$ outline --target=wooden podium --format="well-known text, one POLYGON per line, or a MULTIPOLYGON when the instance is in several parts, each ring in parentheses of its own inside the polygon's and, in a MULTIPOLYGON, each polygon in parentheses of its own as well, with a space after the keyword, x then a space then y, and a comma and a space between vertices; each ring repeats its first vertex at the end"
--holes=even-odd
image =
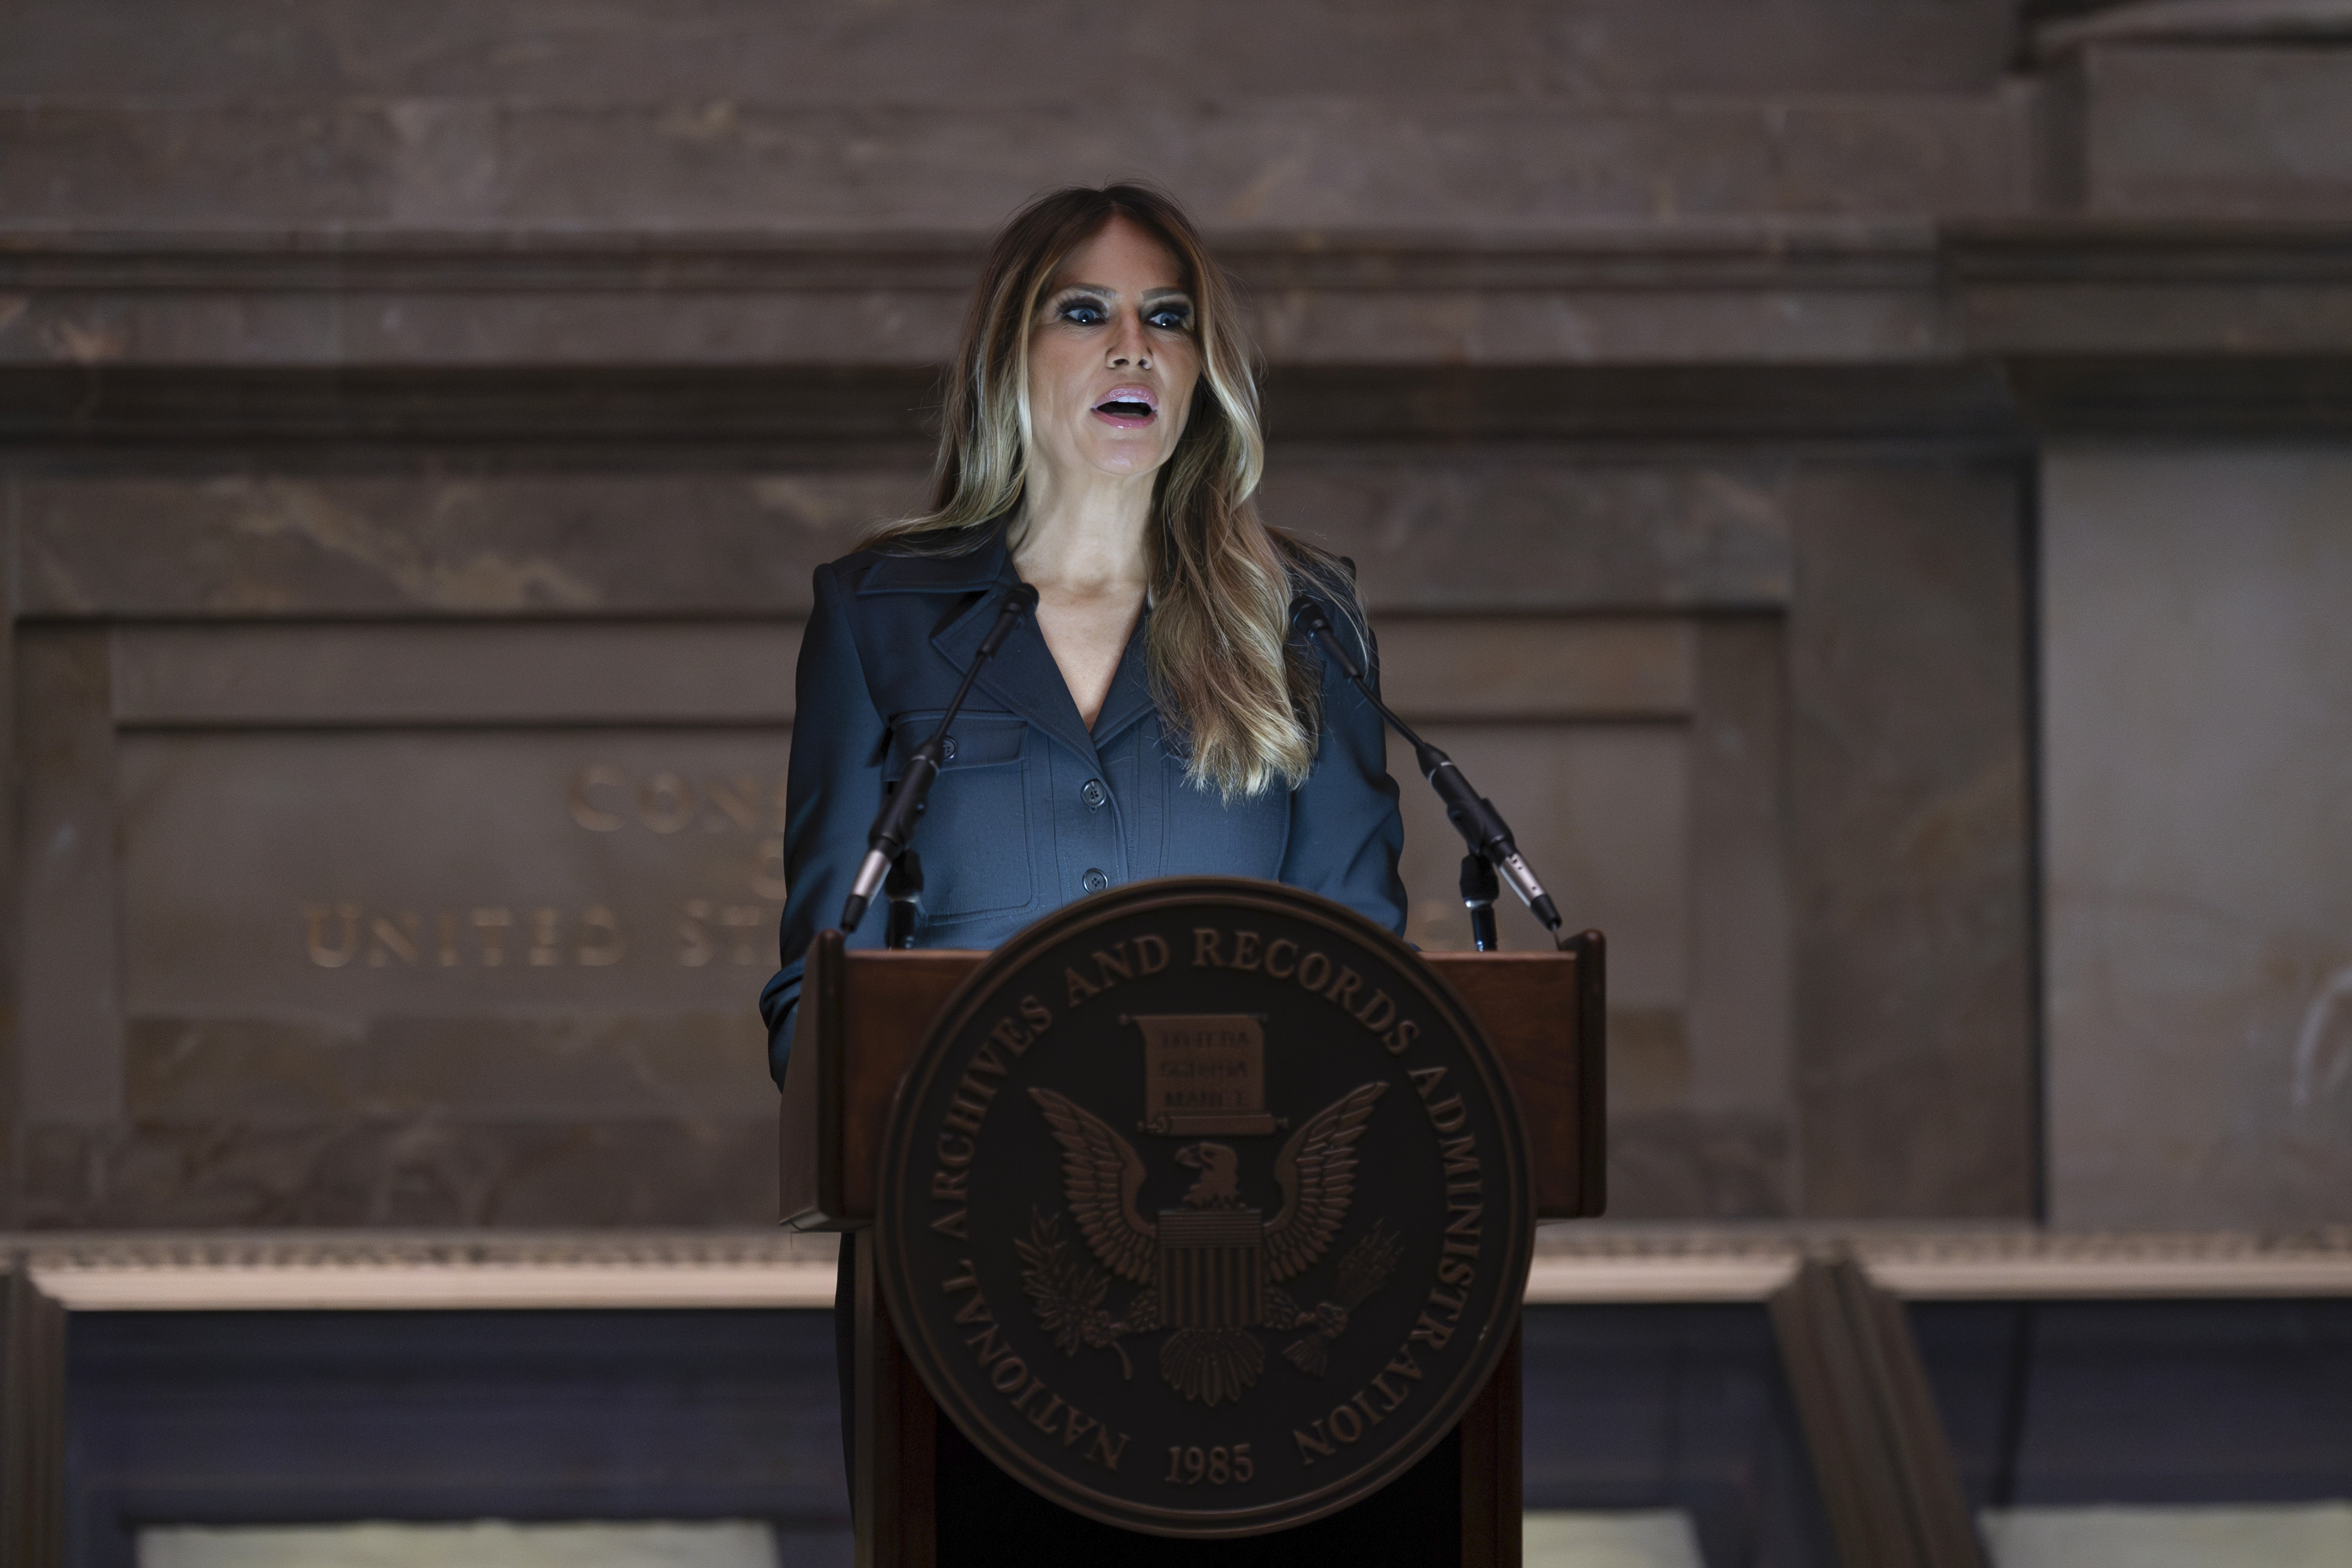
MULTIPOLYGON (((884 1127, 901 1077, 952 991, 987 955, 966 951, 845 952, 839 932, 823 932, 809 953, 794 1047, 781 1106, 782 1221, 799 1229, 859 1230, 873 1219, 884 1127)), ((1604 1205, 1604 947, 1600 932, 1587 931, 1558 953, 1425 953, 1423 958, 1461 997, 1509 1072, 1534 1160, 1535 1213, 1542 1220, 1597 1215, 1604 1205)), ((860 1568, 932 1568, 936 1555, 933 1483, 939 1410, 900 1348, 874 1277, 872 1247, 856 1248, 855 1389, 856 1561, 860 1568)), ((1507 1352, 1459 1426, 1462 1568, 1516 1568, 1521 1558, 1520 1359, 1516 1326, 1507 1352)))

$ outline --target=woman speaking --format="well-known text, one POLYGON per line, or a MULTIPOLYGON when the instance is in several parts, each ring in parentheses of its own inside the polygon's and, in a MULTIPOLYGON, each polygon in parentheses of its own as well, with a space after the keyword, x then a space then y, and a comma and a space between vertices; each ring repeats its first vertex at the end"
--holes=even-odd
MULTIPOLYGON (((1264 463, 1255 388, 1230 287, 1172 199, 1145 187, 1123 184, 1047 195, 1013 218, 992 247, 948 384, 931 510, 882 528, 864 550, 819 568, 800 659, 788 790, 782 969, 761 994, 781 1084, 806 949, 844 906, 883 795, 941 716, 1009 587, 1025 581, 1038 605, 982 670, 912 842, 923 873, 916 945, 987 950, 1068 901, 1120 883, 1165 876, 1219 874, 1277 880, 1323 894, 1401 933, 1400 817, 1378 714, 1287 627, 1294 593, 1313 595, 1347 637, 1363 626, 1343 563, 1262 522, 1250 500, 1264 463)), ((879 946, 883 921, 869 917, 849 945, 879 946)))
MULTIPOLYGON (((1164 876, 1216 874, 1278 880, 1324 895, 1401 933, 1400 817, 1377 712, 1288 629, 1293 595, 1314 595, 1369 670, 1370 649, 1345 563, 1264 523, 1251 504, 1265 457, 1255 388, 1231 288, 1173 200, 1144 186, 1055 191, 1018 213, 992 245, 948 383, 930 510, 882 528, 861 551, 819 568, 800 661, 788 792, 782 969, 761 994, 774 1077, 782 1085, 807 950, 849 894, 883 796, 937 725, 1011 587, 1034 586, 1037 605, 981 670, 911 842, 922 872, 915 945, 987 950, 1060 906, 1117 884, 1164 876)), ((943 1554, 950 1510, 985 1491, 1003 1508, 1049 1507, 954 1443, 943 1422, 940 1497, 943 1554)), ((880 946, 884 921, 867 917, 849 945, 880 946)))

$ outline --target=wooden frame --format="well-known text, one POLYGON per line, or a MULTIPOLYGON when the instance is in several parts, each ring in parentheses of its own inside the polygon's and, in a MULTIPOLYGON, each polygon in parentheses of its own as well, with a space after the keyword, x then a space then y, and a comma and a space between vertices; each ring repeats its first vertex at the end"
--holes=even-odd
POLYGON ((35 1284, 28 1268, 12 1259, 0 1272, 0 1568, 47 1568, 65 1561, 64 1494, 66 1309, 35 1284))

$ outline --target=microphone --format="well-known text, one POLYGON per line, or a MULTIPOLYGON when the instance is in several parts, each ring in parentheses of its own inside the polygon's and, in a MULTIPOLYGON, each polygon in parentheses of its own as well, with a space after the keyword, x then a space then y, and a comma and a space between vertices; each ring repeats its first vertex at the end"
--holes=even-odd
POLYGON ((1325 658, 1346 676, 1395 731, 1413 748, 1417 763, 1471 853, 1491 864, 1559 943, 1562 916, 1517 848, 1507 823, 1490 802, 1477 793, 1445 752, 1427 742, 1381 701, 1335 633, 1327 615, 1311 598, 1302 594, 1293 598, 1290 623, 1319 649, 1325 658))
POLYGON ((899 782, 887 796, 869 832, 869 847, 844 907, 839 928, 846 934, 856 931, 892 864, 904 850, 943 762, 949 729, 959 713, 982 666, 997 652, 1022 617, 1035 608, 1039 596, 1036 588, 1023 582, 1007 590, 996 620, 980 644, 973 658, 933 733, 914 752, 899 782))

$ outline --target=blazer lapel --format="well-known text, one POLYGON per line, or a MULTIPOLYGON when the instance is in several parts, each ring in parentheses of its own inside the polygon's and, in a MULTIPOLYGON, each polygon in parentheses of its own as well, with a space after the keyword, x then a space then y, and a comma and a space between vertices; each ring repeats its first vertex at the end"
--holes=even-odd
MULTIPOLYGON (((1010 710, 1100 767, 1094 743, 1076 710, 1065 679, 1032 616, 1025 616, 979 674, 974 688, 987 692, 1010 710)), ((969 586, 983 590, 973 603, 932 636, 932 647, 960 671, 970 667, 1003 602, 998 589, 1019 582, 1000 537, 969 560, 969 586)))
POLYGON ((1150 611, 1147 608, 1138 618, 1093 729, 1092 739, 1097 746, 1109 742, 1153 710, 1145 650, 1150 611))

